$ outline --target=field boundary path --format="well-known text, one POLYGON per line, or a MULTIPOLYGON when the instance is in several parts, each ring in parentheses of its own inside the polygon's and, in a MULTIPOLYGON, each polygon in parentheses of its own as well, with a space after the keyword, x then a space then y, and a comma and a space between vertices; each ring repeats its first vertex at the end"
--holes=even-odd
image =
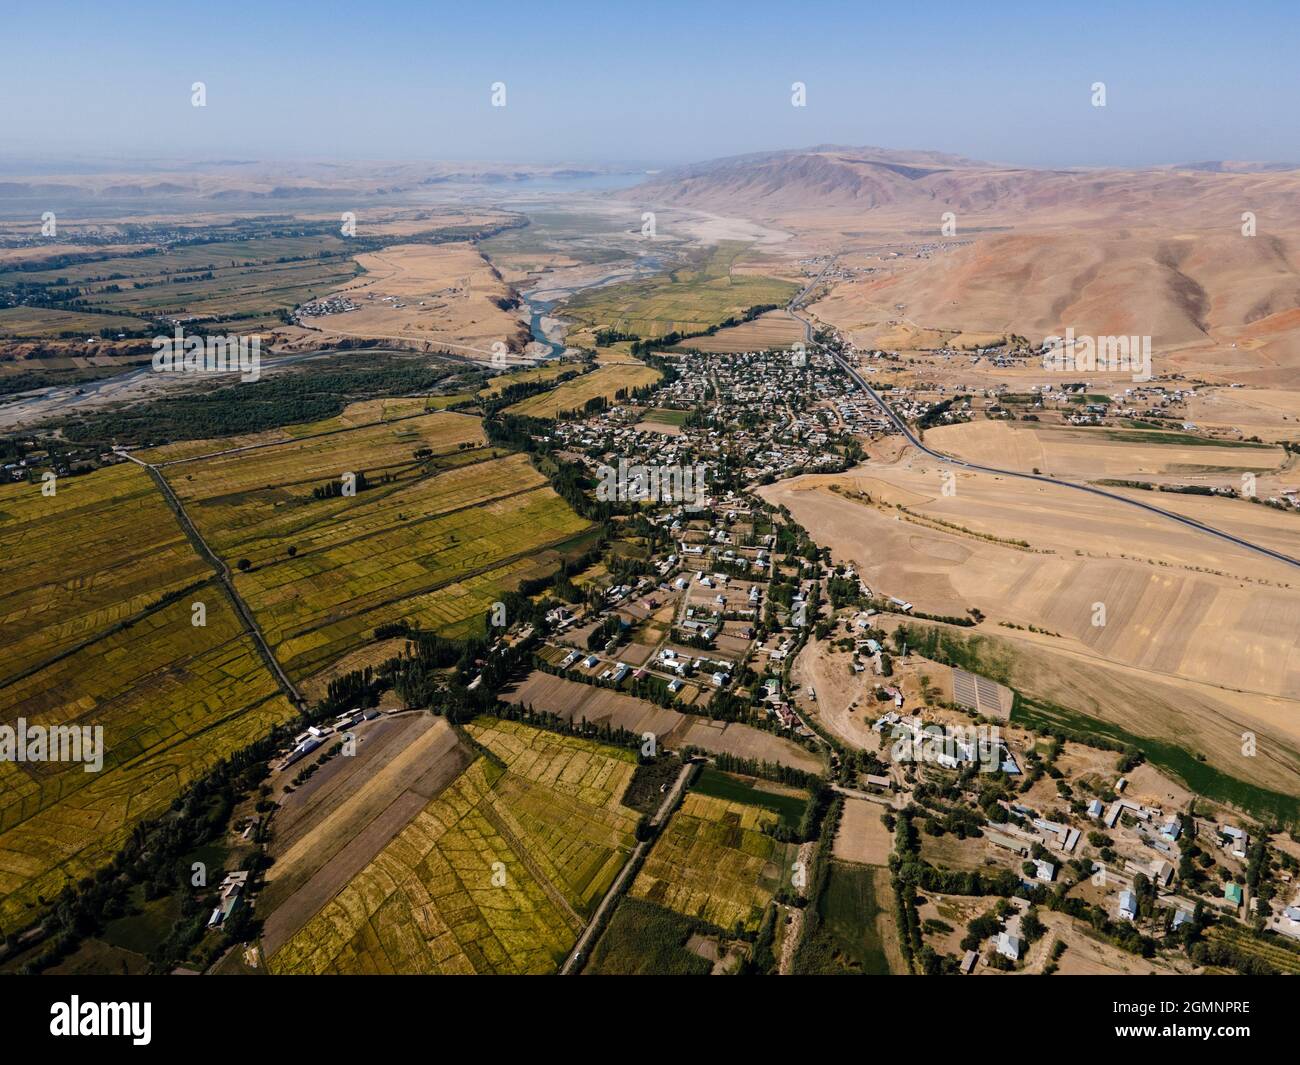
POLYGON ((145 468, 163 493, 166 500, 177 516, 183 530, 200 555, 212 566, 240 617, 246 630, 253 639, 265 663, 296 707, 305 709, 306 701, 284 671, 248 607, 235 589, 229 568, 223 560, 208 546, 164 476, 157 467, 123 451, 116 451, 119 455, 145 468))
MULTIPOLYGON (((572 975, 580 971, 581 964, 585 959, 590 942, 604 926, 607 913, 626 890, 655 839, 638 843, 592 916, 560 970, 558 975, 572 975)), ((684 764, 676 780, 650 822, 650 827, 658 829, 681 797, 693 766, 690 762, 684 764)))

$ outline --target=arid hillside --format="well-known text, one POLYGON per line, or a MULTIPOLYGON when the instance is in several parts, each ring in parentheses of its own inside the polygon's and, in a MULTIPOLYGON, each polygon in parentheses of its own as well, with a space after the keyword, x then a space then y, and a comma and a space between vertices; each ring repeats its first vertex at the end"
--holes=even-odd
POLYGON ((1078 334, 1151 336, 1158 373, 1174 370, 1266 386, 1285 385, 1300 378, 1300 280, 1294 231, 1300 192, 1300 170, 1272 165, 1215 162, 1144 170, 1039 170, 1004 167, 935 153, 828 147, 737 157, 666 172, 626 194, 645 201, 736 214, 791 229, 802 238, 798 245, 840 255, 851 273, 810 309, 819 318, 846 331, 859 343, 896 343, 900 323, 924 337, 924 330, 1017 333, 1036 341, 1073 327, 1078 334))

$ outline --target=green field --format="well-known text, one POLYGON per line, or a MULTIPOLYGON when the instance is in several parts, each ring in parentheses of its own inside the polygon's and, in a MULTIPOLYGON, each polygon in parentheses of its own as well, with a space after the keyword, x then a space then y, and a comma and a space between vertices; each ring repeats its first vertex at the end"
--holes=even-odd
POLYGON ((833 861, 829 865, 827 883, 818 902, 818 923, 812 936, 801 945, 796 960, 796 973, 803 975, 863 974, 868 975, 888 975, 890 971, 884 946, 878 930, 877 919, 884 912, 879 895, 881 881, 888 883, 887 871, 845 862, 833 861))
POLYGON ((1220 924, 1209 929, 1207 935, 1212 943, 1226 945, 1239 954, 1246 955, 1268 965, 1286 975, 1300 975, 1300 950, 1280 939, 1271 940, 1253 935, 1244 928, 1220 924))
POLYGON ((766 789, 710 767, 706 766, 692 786, 692 791, 734 802, 763 807, 778 814, 782 825, 788 828, 794 828, 799 824, 808 806, 809 798, 806 794, 786 794, 766 789))
POLYGON ((713 964, 684 946, 695 928, 695 924, 683 916, 641 899, 624 897, 619 903, 607 927, 599 939, 583 972, 593 975, 708 975, 713 964))
POLYGON ((651 422, 682 427, 690 416, 691 411, 653 408, 646 411, 643 415, 643 420, 651 422))
POLYGON ((644 338, 656 338, 672 333, 696 333, 742 315, 752 307, 784 305, 798 292, 797 284, 772 278, 733 272, 737 261, 747 249, 743 242, 722 242, 693 264, 676 269, 666 275, 585 290, 559 307, 558 313, 577 322, 580 328, 591 330, 609 328, 644 338))
POLYGON ((1109 440, 1127 443, 1181 446, 1238 447, 1260 449, 1270 449, 1276 445, 1238 440, 1223 439, 1200 436, 1182 432, 1109 429, 1082 429, 1088 435, 1100 435, 1109 440))

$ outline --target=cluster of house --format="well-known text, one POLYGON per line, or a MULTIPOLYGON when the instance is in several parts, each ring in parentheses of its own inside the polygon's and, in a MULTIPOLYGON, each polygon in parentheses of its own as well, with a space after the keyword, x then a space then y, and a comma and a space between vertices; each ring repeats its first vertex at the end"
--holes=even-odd
POLYGON ((333 295, 304 303, 297 307, 291 316, 291 321, 299 325, 302 319, 323 317, 350 312, 356 310, 358 305, 345 295, 333 295))
POLYGON ((751 481, 800 469, 833 468, 843 461, 834 448, 846 431, 867 431, 877 415, 845 379, 830 373, 810 374, 808 364, 822 362, 829 371, 833 365, 826 355, 786 351, 770 353, 702 354, 679 359, 677 379, 658 387, 648 402, 664 409, 704 409, 713 424, 706 427, 678 426, 670 434, 658 423, 640 421, 638 410, 623 405, 591 414, 578 422, 558 422, 552 435, 594 470, 621 461, 667 467, 692 467, 702 464, 711 469, 737 462, 751 481))

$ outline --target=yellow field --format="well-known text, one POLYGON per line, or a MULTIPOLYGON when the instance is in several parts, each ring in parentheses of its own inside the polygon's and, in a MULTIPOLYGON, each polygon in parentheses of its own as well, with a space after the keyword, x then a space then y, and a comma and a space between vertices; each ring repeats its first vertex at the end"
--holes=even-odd
POLYGON ((376 625, 403 619, 450 636, 463 636, 477 628, 490 605, 524 580, 549 575, 561 559, 557 549, 589 528, 551 489, 525 456, 485 449, 478 419, 440 412, 424 417, 172 465, 165 471, 199 531, 235 572, 235 582, 286 670, 298 679, 310 676, 365 642, 376 625), (312 492, 347 472, 364 471, 371 486, 352 495, 317 499, 312 492), (431 449, 433 458, 416 460, 416 450, 431 449))
POLYGON ((553 380, 565 372, 580 372, 582 368, 580 364, 572 362, 551 361, 541 366, 499 375, 491 379, 487 386, 480 390, 477 395, 482 398, 492 397, 501 393, 504 389, 513 385, 532 382, 544 382, 553 380))
MULTIPOLYGON (((563 543, 589 527, 547 486, 440 515, 360 532, 355 540, 298 554, 236 576, 236 588, 250 606, 285 668, 295 675, 307 675, 354 645, 356 638, 382 622, 400 619, 434 621, 431 627, 446 631, 451 624, 481 616, 500 592, 518 581, 520 572, 539 577, 535 564, 556 560, 543 558, 542 548, 563 543), (438 603, 452 608, 450 617, 438 618, 438 603), (512 563, 523 563, 523 570, 509 569, 512 563)), ((470 468, 485 486, 492 485, 494 463, 470 468)))
POLYGON ((11 484, 0 487, 0 549, 4 578, 0 585, 0 629, 4 634, 5 659, 0 667, 0 681, 13 677, 136 614, 170 592, 207 577, 212 572, 193 551, 177 521, 146 471, 130 463, 78 477, 59 479, 54 497, 43 496, 40 485, 11 484))
POLYGON ((566 382, 547 392, 531 396, 507 409, 508 413, 539 418, 553 418, 562 412, 582 408, 588 400, 599 397, 612 401, 620 390, 631 389, 656 382, 660 377, 659 372, 640 363, 603 366, 578 378, 566 382))
POLYGON ((455 403, 473 398, 467 393, 442 396, 390 397, 358 401, 347 405, 339 415, 314 422, 293 424, 261 432, 240 434, 214 439, 183 441, 133 452, 139 459, 156 464, 198 457, 236 448, 285 442, 312 435, 406 418, 420 414, 440 411, 455 403))
POLYGON ((223 592, 214 582, 22 680, 0 689, 0 720, 102 727, 105 756, 100 772, 85 772, 81 763, 0 763, 0 926, 9 931, 26 923, 65 885, 93 872, 120 848, 136 821, 161 814, 189 783, 218 761, 259 738, 294 712, 271 678, 223 592), (191 601, 206 604, 206 627, 192 626, 191 601))
POLYGON ((759 351, 788 348, 795 343, 805 341, 805 329, 802 323, 792 317, 786 310, 768 312, 749 322, 721 329, 710 336, 693 337, 675 346, 680 349, 725 353, 759 351))
POLYGON ((471 736, 506 765, 481 757, 419 813, 359 874, 268 960, 273 973, 545 973, 554 972, 575 941, 587 915, 631 852, 637 815, 617 802, 634 769, 634 760, 624 752, 585 741, 542 732, 514 723, 482 719, 467 728, 471 736))
POLYGON ((374 474, 414 464, 414 450, 428 447, 436 455, 455 453, 461 445, 481 446, 484 440, 479 420, 463 415, 441 412, 384 425, 374 425, 324 437, 283 442, 248 453, 242 452, 187 463, 168 469, 168 478, 185 503, 258 490, 271 486, 297 488, 293 495, 310 497, 312 487, 337 480, 346 472, 374 474))
POLYGON ((790 872, 791 848, 762 831, 780 818, 772 810, 691 792, 687 796, 652 849, 631 888, 631 894, 731 931, 738 925, 751 932, 758 928, 763 910, 790 872))
MULTIPOLYGON (((306 440, 287 440, 251 450, 175 462, 164 471, 206 541, 235 570, 242 559, 253 568, 236 576, 238 586, 288 665, 297 677, 310 675, 364 641, 375 625, 401 617, 452 635, 466 635, 504 591, 552 571, 560 557, 550 548, 587 528, 553 493, 525 457, 484 448, 479 420, 443 412, 387 424, 368 424, 376 415, 402 417, 419 399, 353 404, 342 419, 359 421, 364 427, 306 440), (312 490, 337 480, 341 472, 366 473, 372 486, 351 497, 315 498, 312 490), (433 457, 416 460, 415 451, 428 449, 433 457)), ((216 441, 198 446, 202 454, 216 441)))

